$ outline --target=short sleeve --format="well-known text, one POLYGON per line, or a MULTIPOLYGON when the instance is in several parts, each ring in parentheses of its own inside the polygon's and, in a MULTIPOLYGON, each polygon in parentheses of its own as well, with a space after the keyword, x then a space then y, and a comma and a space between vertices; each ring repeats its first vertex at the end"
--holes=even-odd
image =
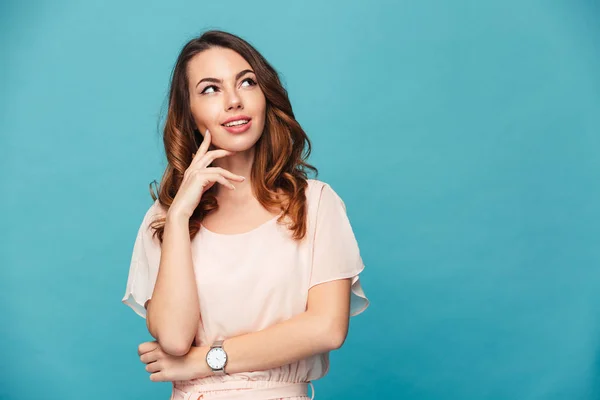
POLYGON ((158 237, 152 237, 153 229, 149 226, 158 215, 157 211, 159 208, 157 199, 154 204, 148 209, 138 230, 134 244, 131 258, 125 293, 121 301, 134 310, 141 317, 146 318, 146 313, 145 304, 152 296, 158 272, 160 257, 160 242, 158 237))
POLYGON ((368 307, 369 302, 361 285, 359 275, 364 269, 364 265, 354 233, 347 215, 345 204, 336 192, 328 184, 323 183, 316 194, 317 202, 314 232, 311 273, 309 288, 318 284, 340 279, 351 278, 351 293, 350 316, 354 316, 363 312, 368 307))

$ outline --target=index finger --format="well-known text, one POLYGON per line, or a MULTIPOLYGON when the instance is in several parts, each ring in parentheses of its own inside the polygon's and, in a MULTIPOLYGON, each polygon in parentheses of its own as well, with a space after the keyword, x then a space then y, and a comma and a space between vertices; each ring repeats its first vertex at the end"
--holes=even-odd
POLYGON ((207 152, 210 145, 211 139, 210 133, 208 129, 209 128, 207 128, 202 142, 198 149, 196 153, 193 157, 192 161, 189 165, 193 164, 207 152))

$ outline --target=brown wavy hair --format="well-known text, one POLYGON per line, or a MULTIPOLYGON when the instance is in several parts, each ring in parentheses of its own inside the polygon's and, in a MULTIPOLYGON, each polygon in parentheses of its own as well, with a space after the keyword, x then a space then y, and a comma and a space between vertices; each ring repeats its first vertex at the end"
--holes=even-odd
MULTIPOLYGON (((276 71, 258 51, 248 42, 233 34, 217 30, 210 30, 186 43, 183 47, 172 70, 168 99, 168 109, 163 134, 163 142, 168 163, 161 180, 157 195, 153 193, 152 186, 157 180, 150 182, 150 194, 154 201, 158 200, 164 212, 169 208, 182 182, 185 171, 188 167, 203 138, 197 129, 191 112, 188 87, 187 64, 197 54, 214 47, 228 48, 237 52, 249 63, 255 73, 257 81, 266 98, 266 114, 264 131, 256 143, 255 156, 251 172, 252 189, 258 201, 267 209, 279 208, 281 212, 278 222, 287 217, 292 221, 288 228, 293 231, 293 238, 300 241, 306 234, 306 216, 307 212, 305 190, 307 186, 307 170, 311 170, 318 176, 318 169, 306 162, 311 152, 311 141, 295 118, 287 92, 283 86, 276 71)), ((219 207, 215 196, 216 184, 204 193, 189 222, 190 239, 195 237, 205 216, 219 207)), ((150 224, 162 244, 166 216, 160 216, 150 224)))

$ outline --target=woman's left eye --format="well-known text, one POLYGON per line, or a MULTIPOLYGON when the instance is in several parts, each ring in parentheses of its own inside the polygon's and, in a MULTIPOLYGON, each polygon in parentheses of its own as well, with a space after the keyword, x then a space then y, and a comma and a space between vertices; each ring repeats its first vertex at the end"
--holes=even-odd
POLYGON ((253 79, 249 78, 247 78, 243 80, 243 82, 247 81, 251 82, 251 86, 256 84, 256 83, 253 79))

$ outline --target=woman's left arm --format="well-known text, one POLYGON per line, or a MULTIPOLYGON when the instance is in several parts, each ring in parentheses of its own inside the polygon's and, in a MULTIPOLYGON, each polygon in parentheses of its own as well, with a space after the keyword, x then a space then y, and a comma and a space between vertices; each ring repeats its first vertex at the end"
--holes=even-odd
MULTIPOLYGON (((348 331, 350 306, 351 278, 334 280, 316 285, 309 289, 306 311, 287 320, 277 323, 262 330, 224 339, 223 347, 227 353, 228 359, 225 370, 228 374, 266 370, 289 364, 311 356, 340 348, 344 342, 348 331)), ((184 380, 209 376, 214 374, 204 359, 211 346, 192 347, 185 356, 173 356, 162 351, 158 342, 154 341, 140 344, 137 351, 141 361, 147 364, 146 371, 151 373, 150 377, 151 381, 163 381, 184 380)))
MULTIPOLYGON (((311 356, 340 348, 346 339, 349 323, 351 278, 332 281, 313 286, 308 292, 307 311, 257 332, 253 332, 225 339, 223 347, 229 357, 225 369, 228 374, 243 372, 267 370, 295 362, 311 356)), ((210 346, 192 347, 188 355, 193 359, 193 363, 198 366, 198 378, 213 374, 206 362, 205 358, 210 346)))

